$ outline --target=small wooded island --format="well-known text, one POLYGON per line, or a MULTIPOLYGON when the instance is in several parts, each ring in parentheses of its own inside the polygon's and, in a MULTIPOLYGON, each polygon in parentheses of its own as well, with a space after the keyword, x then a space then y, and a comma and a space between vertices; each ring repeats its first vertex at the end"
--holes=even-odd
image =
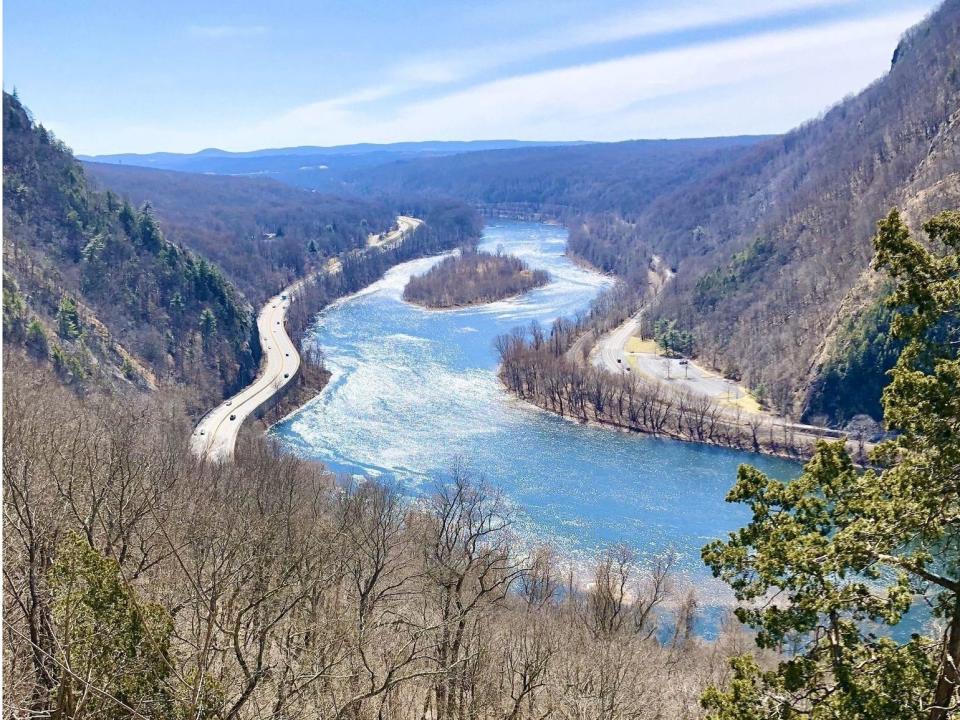
POLYGON ((435 309, 451 308, 492 302, 516 295, 546 284, 549 280, 549 274, 542 270, 533 270, 520 258, 499 252, 495 254, 479 251, 474 247, 467 247, 459 255, 446 258, 422 275, 412 277, 406 286, 403 295, 404 300, 435 309))

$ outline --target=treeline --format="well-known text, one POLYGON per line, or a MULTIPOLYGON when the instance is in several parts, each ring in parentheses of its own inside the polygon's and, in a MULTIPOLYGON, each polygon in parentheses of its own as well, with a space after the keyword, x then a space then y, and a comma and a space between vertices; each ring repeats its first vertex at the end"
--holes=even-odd
POLYGON ((242 442, 234 464, 204 465, 192 458, 186 443, 190 428, 175 398, 129 401, 98 396, 81 403, 17 353, 6 353, 4 405, 4 701, 8 713, 19 716, 169 718, 504 718, 579 717, 621 719, 699 717, 698 698, 708 685, 723 685, 729 673, 727 657, 749 651, 750 641, 729 624, 716 643, 696 638, 697 599, 678 582, 669 554, 644 559, 626 548, 609 549, 590 570, 572 571, 547 547, 524 549, 511 535, 509 511, 494 492, 455 469, 422 504, 411 505, 377 482, 340 485, 320 467, 280 453, 262 442, 242 442))
POLYGON ((220 267, 254 305, 258 305, 295 279, 324 264, 329 258, 365 246, 368 235, 388 230, 395 221, 395 213, 387 203, 358 198, 343 198, 292 187, 269 179, 209 175, 151 169, 131 166, 84 163, 84 170, 100 184, 128 198, 135 204, 151 203, 170 240, 200 254, 220 267))
POLYGON ((590 345, 579 347, 574 360, 570 352, 584 329, 558 319, 547 332, 535 322, 526 330, 520 328, 496 338, 495 346, 500 358, 500 378, 508 389, 522 399, 556 413, 579 421, 607 424, 633 431, 751 451, 796 457, 807 456, 812 452, 813 438, 798 433, 789 425, 773 423, 759 415, 743 413, 739 408, 725 408, 705 395, 677 392, 662 383, 643 380, 624 366, 623 374, 615 374, 586 362, 590 345))
POLYGON ((149 205, 138 209, 111 192, 93 192, 69 150, 32 117, 16 98, 4 92, 4 303, 4 339, 26 345, 36 357, 53 362, 62 380, 80 386, 102 382, 145 386, 166 380, 189 383, 213 399, 247 381, 256 370, 257 358, 251 344, 252 316, 248 305, 214 265, 166 239, 149 205))
POLYGON ((447 308, 492 302, 521 293, 546 284, 549 280, 549 274, 542 270, 531 270, 527 263, 514 256, 476 251, 474 246, 465 246, 459 255, 445 258, 422 275, 411 277, 403 292, 404 300, 433 308, 447 308))

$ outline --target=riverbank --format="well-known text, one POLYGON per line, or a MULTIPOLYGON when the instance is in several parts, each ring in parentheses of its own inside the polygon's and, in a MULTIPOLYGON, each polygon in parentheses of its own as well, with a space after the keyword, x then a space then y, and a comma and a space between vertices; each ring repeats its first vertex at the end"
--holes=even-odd
MULTIPOLYGON (((804 441, 798 445, 798 436, 789 434, 789 428, 784 435, 784 427, 777 428, 767 427, 760 434, 758 446, 754 448, 747 432, 709 435, 701 438, 666 427, 658 431, 641 426, 594 415, 585 417, 561 413, 551 405, 534 402, 531 398, 523 398, 515 393, 509 392, 516 402, 556 416, 571 423, 627 435, 634 434, 697 445, 740 451, 783 460, 802 462, 813 456, 816 440, 832 441, 837 438, 822 436, 804 436, 804 441)), ((503 381, 504 388, 510 391, 508 384, 503 381)))
MULTIPOLYGON (((301 373, 301 359, 295 343, 288 333, 286 325, 288 311, 295 300, 301 305, 305 303, 306 289, 319 284, 318 280, 325 277, 343 277, 344 262, 334 257, 320 270, 293 283, 266 303, 257 317, 257 327, 263 355, 261 371, 252 383, 204 415, 197 425, 191 437, 191 448, 196 455, 213 461, 224 461, 232 458, 240 429, 248 419, 266 413, 279 402, 301 373)), ((421 219, 398 215, 398 227, 361 252, 361 256, 382 255, 396 249, 423 224, 421 219)))
POLYGON ((266 431, 274 424, 304 405, 323 391, 332 375, 324 365, 315 365, 308 361, 302 364, 300 372, 296 379, 268 410, 256 418, 262 431, 266 431))
POLYGON ((619 374, 569 356, 569 348, 582 333, 573 328, 563 336, 553 335, 548 343, 544 337, 513 333, 497 338, 497 348, 500 355, 499 379, 510 394, 540 408, 581 423, 615 428, 649 435, 802 461, 812 455, 817 441, 829 438, 826 430, 782 422, 735 407, 724 406, 705 395, 675 389, 663 383, 648 381, 618 363, 619 374))
POLYGON ((750 426, 742 427, 726 423, 713 423, 710 430, 702 433, 691 431, 678 414, 668 418, 663 427, 656 429, 637 423, 621 420, 602 414, 597 414, 591 405, 589 413, 585 415, 562 412, 551 403, 537 402, 532 397, 523 397, 511 391, 507 383, 503 381, 503 385, 517 401, 557 416, 572 423, 625 434, 637 434, 655 438, 739 451, 785 460, 802 462, 813 456, 816 440, 836 440, 825 436, 802 436, 791 432, 788 426, 764 426, 758 429, 755 444, 750 426))
MULTIPOLYGON (((505 375, 502 363, 499 375, 505 387, 521 400, 564 417, 571 417, 570 407, 578 408, 573 415, 578 422, 683 441, 749 451, 792 460, 810 458, 819 439, 840 439, 846 436, 834 430, 789 421, 764 410, 748 390, 683 358, 665 358, 652 351, 652 341, 639 341, 642 311, 670 283, 675 273, 657 255, 652 257, 648 271, 648 287, 641 295, 608 302, 607 312, 567 327, 562 338, 552 338, 549 345, 535 338, 512 345, 522 363, 532 363, 536 368, 526 368, 520 373, 535 376, 540 372, 561 375, 569 385, 558 385, 555 377, 545 380, 549 387, 536 389, 530 395, 518 383, 517 371, 505 375), (624 392, 632 397, 643 396, 644 411, 639 415, 622 407, 622 398, 612 404, 613 395, 621 398, 624 392), (660 405, 656 412, 646 408, 651 402, 660 405), (626 382, 630 390, 618 387, 626 382), (567 403, 559 397, 566 392, 567 403)), ((592 264, 567 249, 567 257, 581 268, 592 269, 592 264)))

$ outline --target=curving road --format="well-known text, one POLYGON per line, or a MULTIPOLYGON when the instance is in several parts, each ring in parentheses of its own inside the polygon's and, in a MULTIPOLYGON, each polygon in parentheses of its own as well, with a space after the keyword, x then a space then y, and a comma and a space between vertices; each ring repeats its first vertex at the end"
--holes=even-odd
MULTIPOLYGON (((258 316, 257 322, 264 359, 260 373, 254 382, 206 414, 197 425, 191 438, 191 447, 194 453, 209 460, 220 461, 232 459, 239 430, 245 419, 283 389, 295 377, 300 365, 300 356, 285 329, 285 317, 293 295, 316 274, 295 282, 265 304, 258 316)), ((400 215, 397 219, 397 229, 378 237, 378 242, 370 243, 367 252, 383 251, 397 246, 422 223, 421 219, 400 215)), ((332 258, 326 268, 319 272, 334 273, 340 272, 342 266, 338 260, 332 258)))
POLYGON ((614 374, 624 373, 629 366, 623 362, 626 358, 625 351, 625 346, 629 339, 636 334, 640 326, 638 317, 632 317, 606 335, 598 340, 592 354, 592 363, 596 366, 614 374))

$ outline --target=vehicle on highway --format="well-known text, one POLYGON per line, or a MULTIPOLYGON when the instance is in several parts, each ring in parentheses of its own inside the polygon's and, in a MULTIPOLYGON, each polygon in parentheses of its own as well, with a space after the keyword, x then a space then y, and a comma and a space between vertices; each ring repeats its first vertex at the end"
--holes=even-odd
POLYGON ((232 421, 236 419, 236 415, 235 414, 231 414, 229 417, 230 420, 232 421))
POLYGON ((227 400, 225 403, 226 406, 228 406, 232 405, 232 400, 227 400))

